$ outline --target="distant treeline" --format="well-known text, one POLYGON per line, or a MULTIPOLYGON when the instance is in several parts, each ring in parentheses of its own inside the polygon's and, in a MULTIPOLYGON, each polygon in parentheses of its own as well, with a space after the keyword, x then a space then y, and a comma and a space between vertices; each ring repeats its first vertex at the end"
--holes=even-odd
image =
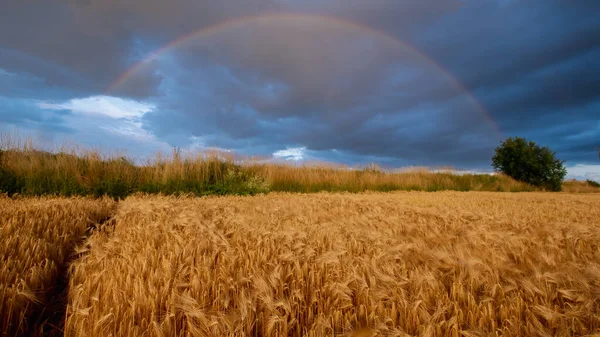
POLYGON ((384 172, 376 167, 353 169, 324 165, 313 165, 299 166, 257 161, 238 162, 232 157, 216 152, 202 153, 187 156, 176 151, 170 156, 159 156, 142 166, 124 157, 103 157, 98 152, 88 151, 78 153, 74 151, 53 153, 36 149, 30 146, 0 150, 0 193, 27 195, 59 195, 63 196, 84 195, 101 196, 106 195, 116 198, 123 198, 133 193, 215 195, 225 195, 229 194, 248 195, 273 191, 309 193, 323 191, 347 192, 411 190, 426 191, 454 190, 461 191, 535 191, 534 187, 501 175, 436 173, 423 169, 408 170, 397 173, 384 172))

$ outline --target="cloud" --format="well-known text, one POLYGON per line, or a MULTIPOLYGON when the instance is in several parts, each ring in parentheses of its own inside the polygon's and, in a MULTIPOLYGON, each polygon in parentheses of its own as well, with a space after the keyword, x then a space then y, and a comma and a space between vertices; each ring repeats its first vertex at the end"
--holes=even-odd
MULTIPOLYGON (((562 110, 577 110, 591 102, 598 101, 597 89, 600 69, 595 61, 600 54, 597 42, 600 38, 600 27, 596 15, 591 15, 590 11, 600 11, 600 3, 591 1, 580 1, 574 2, 533 0, 526 3, 519 1, 509 2, 500 6, 492 1, 473 3, 453 15, 448 16, 428 28, 425 33, 420 34, 419 45, 442 64, 478 96, 494 117, 508 131, 523 126, 529 129, 535 128, 535 122, 542 124, 540 119, 562 110)), ((597 121, 597 116, 589 114, 579 117, 597 121)), ((572 118, 565 114, 561 120, 551 121, 557 124, 572 118)))
MULTIPOLYGON (((185 92, 188 88, 201 87, 200 95, 177 97, 176 115, 169 110, 157 110, 147 127, 160 129, 159 134, 167 134, 176 130, 204 136, 211 132, 213 140, 237 148, 249 141, 270 144, 305 144, 311 151, 324 151, 333 148, 364 156, 372 155, 402 163, 433 165, 439 164, 487 166, 499 139, 486 116, 473 103, 472 99, 445 74, 413 51, 358 29, 354 31, 317 22, 310 25, 271 22, 222 32, 177 51, 190 77, 173 79, 175 91, 185 92), (172 131, 159 121, 181 119, 172 131), (354 55, 369 55, 359 59, 354 55)), ((449 65, 450 73, 466 82, 506 135, 526 136, 555 147, 563 147, 575 141, 565 137, 558 145, 547 132, 549 125, 559 128, 573 122, 572 111, 580 117, 579 132, 597 118, 593 108, 581 108, 593 101, 594 82, 587 90, 572 90, 565 79, 571 79, 594 57, 582 42, 580 55, 574 51, 556 59, 557 65, 545 61, 525 74, 524 80, 512 82, 498 77, 517 68, 518 58, 504 58, 501 62, 473 63, 473 69, 449 65), (489 83, 479 76, 469 79, 479 73, 491 75, 489 83), (558 85, 550 80, 558 75, 558 85), (474 79, 484 81, 480 87, 474 79)), ((494 6, 474 6, 446 16, 451 23, 467 30, 473 27, 457 22, 469 13, 476 13, 476 23, 486 26, 485 34, 475 35, 471 49, 454 49, 446 55, 450 61, 464 62, 476 55, 489 61, 481 51, 486 48, 490 39, 505 41, 517 33, 503 27, 504 21, 492 17, 494 6), (504 36, 497 36, 498 27, 504 36)), ((534 1, 535 9, 526 9, 512 4, 503 6, 504 18, 519 20, 534 14, 545 4, 534 1)), ((526 47, 529 66, 536 66, 533 60, 544 52, 544 44, 540 50, 516 40, 510 50, 526 47)), ((433 33, 441 37, 449 25, 443 21, 431 24, 433 33)), ((565 36, 551 46, 556 49, 569 42, 565 36)), ((569 152, 559 153, 570 160, 582 157, 569 152)), ((586 69, 592 82, 594 70, 586 69)), ((573 30, 572 35, 579 32, 586 27, 573 30)), ((435 57, 445 58, 432 50, 435 57)))
POLYGON ((26 99, 49 100, 57 100, 69 98, 77 94, 77 92, 72 90, 49 85, 44 79, 30 74, 21 72, 19 73, 6 70, 1 67, 2 63, 0 61, 0 92, 3 97, 19 100, 26 99))
POLYGON ((43 101, 38 103, 38 106, 43 109, 58 110, 68 110, 74 113, 90 116, 105 116, 117 119, 123 119, 132 120, 139 119, 148 112, 152 111, 155 107, 149 104, 127 99, 123 99, 118 97, 102 96, 93 96, 85 98, 76 98, 60 103, 45 102, 43 101))
POLYGON ((273 155, 274 158, 281 159, 297 161, 303 160, 304 158, 304 153, 307 149, 304 147, 301 147, 297 148, 288 148, 284 150, 279 150, 274 152, 273 155))
MULTIPOLYGON (((188 0, 176 0, 168 3, 158 0, 137 0, 125 2, 113 0, 101 1, 66 1, 41 2, 34 4, 14 0, 3 4, 3 18, 0 22, 0 46, 14 54, 22 55, 27 57, 5 57, 0 49, 0 66, 11 71, 31 71, 51 84, 83 90, 90 94, 103 92, 122 74, 138 61, 140 56, 148 53, 166 43, 203 25, 210 25, 234 16, 247 15, 279 6, 270 0, 233 0, 226 3, 188 0), (75 76, 66 76, 50 68, 40 68, 34 64, 41 60, 75 76)), ((139 98, 155 95, 162 78, 150 67, 136 73, 134 85, 120 88, 119 94, 139 98)))
POLYGON ((600 2, 588 0, 472 1, 446 0, 436 1, 356 0, 302 1, 280 0, 233 0, 228 2, 128 0, 46 2, 34 5, 13 0, 2 8, 7 15, 0 22, 0 121, 12 125, 68 132, 91 144, 136 142, 133 151, 148 152, 149 147, 217 147, 254 155, 270 156, 281 151, 302 149, 302 156, 351 164, 376 162, 391 166, 414 165, 451 165, 463 168, 486 169, 501 137, 523 136, 556 150, 570 165, 595 163, 589 151, 599 145, 600 59, 600 2), (347 24, 311 17, 257 19, 251 22, 230 24, 169 50, 126 77, 122 76, 155 50, 193 31, 238 18, 279 12, 325 15, 352 22, 347 24))
POLYGON ((172 78, 167 80, 169 94, 155 103, 162 108, 145 116, 146 126, 162 138, 171 133, 187 133, 201 137, 211 132, 215 144, 239 149, 249 142, 270 144, 271 149, 281 143, 305 144, 313 151, 323 151, 334 147, 347 152, 384 157, 407 157, 416 155, 425 157, 436 149, 459 147, 466 134, 479 139, 479 144, 488 144, 493 137, 491 126, 463 90, 432 64, 410 48, 362 29, 332 23, 326 20, 302 17, 293 23, 281 20, 261 21, 260 26, 249 25, 216 34, 200 44, 177 51, 183 56, 186 72, 170 71, 172 78), (452 95, 446 98, 447 107, 429 103, 434 93, 429 92, 428 86, 443 88, 452 95), (370 58, 340 57, 341 50, 348 50, 343 55, 370 53, 370 58), (199 58, 188 55, 205 55, 202 68, 195 65, 199 58), (419 138, 424 132, 436 135, 424 140, 419 138), (469 120, 470 124, 455 122, 462 118, 469 120), (421 145, 420 154, 414 149, 421 145))
POLYGON ((155 108, 152 104, 117 97, 103 96, 93 96, 84 98, 75 98, 62 102, 51 102, 43 101, 37 102, 37 106, 41 109, 45 110, 68 111, 70 115, 66 122, 73 128, 80 128, 85 125, 95 125, 99 130, 103 130, 113 135, 116 135, 140 142, 145 142, 149 144, 155 143, 159 143, 160 147, 164 148, 166 143, 161 142, 150 132, 144 129, 142 121, 143 116, 155 108))
POLYGON ((588 179, 593 181, 600 182, 600 164, 594 165, 589 165, 580 164, 576 165, 567 167, 568 174, 567 175, 567 179, 573 179, 584 180, 588 179))
POLYGON ((35 101, 24 99, 17 99, 0 96, 0 125, 7 127, 16 127, 25 126, 30 129, 34 129, 39 131, 63 133, 70 133, 74 131, 66 122, 66 114, 62 111, 45 111, 37 106, 35 101))

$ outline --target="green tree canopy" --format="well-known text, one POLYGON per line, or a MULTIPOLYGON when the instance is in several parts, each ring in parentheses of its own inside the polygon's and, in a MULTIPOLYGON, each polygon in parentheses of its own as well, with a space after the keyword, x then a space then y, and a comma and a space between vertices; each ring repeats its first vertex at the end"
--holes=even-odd
POLYGON ((560 191, 562 188, 562 183, 567 173, 562 161, 556 158, 556 154, 547 147, 541 147, 535 143, 519 137, 512 137, 502 142, 500 146, 496 148, 492 163, 495 170, 503 173, 517 180, 554 191, 560 191))

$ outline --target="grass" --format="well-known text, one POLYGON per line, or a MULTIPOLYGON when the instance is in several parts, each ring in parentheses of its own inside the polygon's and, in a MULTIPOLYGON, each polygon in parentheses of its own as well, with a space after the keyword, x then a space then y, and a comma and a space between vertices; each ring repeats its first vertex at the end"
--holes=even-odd
POLYGON ((213 195, 250 195, 272 191, 310 193, 324 191, 336 192, 389 191, 403 190, 436 191, 448 190, 467 191, 533 191, 537 189, 503 175, 487 175, 438 173, 423 169, 406 170, 394 172, 385 172, 377 168, 353 169, 322 164, 299 166, 236 159, 234 155, 212 152, 184 155, 176 151, 169 155, 160 155, 142 164, 135 164, 134 161, 122 156, 102 156, 99 152, 69 147, 50 152, 41 150, 30 141, 16 142, 2 136, 4 143, 0 152, 0 192, 15 195, 101 196, 106 195, 120 200, 134 193, 213 195))
POLYGON ((271 183, 271 191, 312 193, 324 191, 333 192, 352 192, 375 191, 383 192, 398 191, 441 191, 445 190, 466 191, 495 191, 510 192, 533 191, 537 189, 529 185, 518 182, 504 175, 468 174, 461 175, 449 173, 432 172, 425 168, 400 170, 396 172, 385 172, 376 168, 358 169, 353 170, 328 166, 305 166, 297 167, 289 165, 275 164, 259 165, 258 173, 271 183))
POLYGON ((592 187, 600 188, 600 183, 599 183, 595 181, 591 180, 587 179, 589 180, 586 180, 587 184, 592 187))
POLYGON ((563 182, 563 192, 574 193, 600 193, 600 185, 594 181, 589 180, 585 181, 569 180, 563 182))
POLYGON ((469 336, 579 336, 600 333, 600 195, 551 194, 547 193, 507 194, 481 192, 398 192, 351 194, 296 194, 280 193, 251 197, 214 197, 206 198, 133 196, 121 203, 114 219, 116 226, 94 233, 88 242, 91 251, 73 264, 65 334, 72 337, 121 336, 469 336))
POLYGON ((71 258, 75 245, 81 242, 82 238, 89 226, 101 221, 110 215, 114 205, 110 200, 60 199, 37 198, 29 199, 12 199, 0 195, 0 336, 40 336, 52 329, 46 326, 47 320, 53 313, 53 302, 57 302, 56 294, 60 293, 60 280, 66 272, 67 263, 71 258))
POLYGON ((63 196, 86 195, 101 196, 105 195, 120 199, 137 192, 170 194, 189 193, 197 195, 220 194, 253 194, 267 191, 265 183, 228 159, 222 159, 215 154, 204 154, 195 158, 182 158, 175 156, 167 160, 159 157, 153 162, 143 165, 134 165, 133 162, 123 157, 103 158, 95 152, 87 152, 83 154, 67 153, 63 152, 55 153, 27 149, 4 151, 0 153, 0 191, 12 195, 58 195, 63 196))

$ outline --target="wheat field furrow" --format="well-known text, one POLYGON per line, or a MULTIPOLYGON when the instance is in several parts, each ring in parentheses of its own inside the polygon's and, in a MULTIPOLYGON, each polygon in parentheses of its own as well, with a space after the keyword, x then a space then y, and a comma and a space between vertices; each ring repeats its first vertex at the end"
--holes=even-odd
POLYGON ((55 295, 60 295, 59 283, 66 273, 66 266, 76 245, 81 241, 89 226, 102 221, 112 213, 114 203, 106 199, 100 200, 91 200, 80 198, 65 199, 61 198, 39 198, 11 199, 0 195, 0 336, 32 336, 50 333, 53 328, 48 322, 54 314, 54 310, 65 310, 60 308, 55 308, 55 302, 61 302, 55 295))
POLYGON ((137 196, 120 203, 114 226, 95 233, 89 240, 90 253, 73 264, 66 327, 67 336, 336 336, 341 335, 428 336, 571 336, 600 333, 600 197, 575 195, 468 193, 408 193, 321 194, 311 195, 271 194, 267 196, 202 198, 137 196))

